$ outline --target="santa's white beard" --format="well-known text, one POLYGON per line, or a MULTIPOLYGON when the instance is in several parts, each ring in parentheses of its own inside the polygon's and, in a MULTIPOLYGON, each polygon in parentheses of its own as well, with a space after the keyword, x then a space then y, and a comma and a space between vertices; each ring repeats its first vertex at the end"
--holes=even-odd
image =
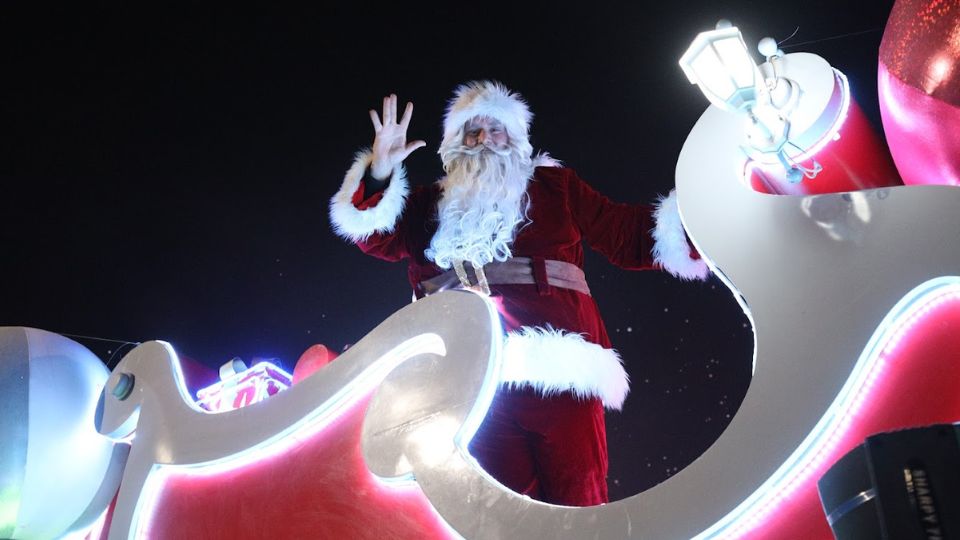
POLYGON ((442 268, 450 268, 455 260, 468 261, 476 267, 495 261, 506 261, 511 255, 510 247, 519 226, 524 222, 529 204, 526 195, 526 188, 533 169, 530 158, 525 158, 512 147, 501 152, 488 148, 458 146, 442 150, 442 158, 447 175, 441 182, 442 194, 438 204, 439 227, 424 255, 442 268))

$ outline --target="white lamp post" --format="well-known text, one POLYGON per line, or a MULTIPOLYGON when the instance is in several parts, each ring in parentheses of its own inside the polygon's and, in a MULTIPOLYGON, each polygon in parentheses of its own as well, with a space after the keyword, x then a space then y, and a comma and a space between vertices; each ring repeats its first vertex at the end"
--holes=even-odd
MULTIPOLYGON (((698 86, 711 103, 726 111, 746 114, 748 121, 746 133, 750 153, 774 156, 785 168, 787 180, 794 183, 801 181, 805 175, 812 178, 819 172, 819 164, 809 170, 789 161, 784 147, 789 143, 790 128, 789 114, 799 95, 799 90, 794 82, 777 77, 775 66, 773 76, 768 83, 751 56, 738 28, 719 24, 717 29, 700 33, 680 59, 679 64, 690 81, 698 86), (771 88, 777 93, 771 96, 771 88)), ((762 48, 772 60, 780 54, 775 41, 765 37, 762 48)))
POLYGON ((764 93, 765 86, 757 83, 762 80, 762 75, 750 55, 739 30, 735 26, 700 33, 680 60, 680 65, 690 82, 698 85, 710 102, 725 110, 736 112, 745 108, 749 109, 757 101, 758 93, 764 93))

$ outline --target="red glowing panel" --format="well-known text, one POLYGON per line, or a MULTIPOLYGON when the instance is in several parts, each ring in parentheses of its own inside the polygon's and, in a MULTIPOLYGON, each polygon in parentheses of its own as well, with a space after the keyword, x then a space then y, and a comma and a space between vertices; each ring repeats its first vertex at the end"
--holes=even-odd
POLYGON ((341 538, 345 539, 422 538, 453 538, 457 537, 436 513, 416 484, 389 485, 371 475, 362 457, 360 440, 364 413, 370 397, 365 397, 346 410, 323 430, 296 443, 285 453, 266 458, 250 465, 212 475, 192 475, 178 472, 169 474, 157 498, 145 534, 146 538, 341 538))
POLYGON ((816 485, 817 480, 840 458, 873 434, 911 427, 941 423, 952 423, 960 419, 960 364, 956 360, 960 355, 960 295, 953 287, 949 292, 928 298, 907 317, 897 322, 891 338, 885 343, 881 343, 882 350, 873 362, 865 384, 860 388, 850 407, 839 413, 844 415, 839 427, 815 453, 808 466, 797 473, 797 482, 782 499, 759 519, 743 523, 731 536, 758 539, 802 538, 807 539, 832 539, 833 535, 824 515, 816 485))

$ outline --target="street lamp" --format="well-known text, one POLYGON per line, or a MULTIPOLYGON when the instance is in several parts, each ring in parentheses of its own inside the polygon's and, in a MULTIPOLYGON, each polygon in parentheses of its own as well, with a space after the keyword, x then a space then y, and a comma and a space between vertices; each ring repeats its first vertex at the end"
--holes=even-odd
POLYGON ((680 60, 680 65, 690 82, 698 85, 710 102, 726 111, 737 112, 744 109, 750 109, 757 100, 758 94, 763 92, 765 87, 756 83, 762 79, 762 75, 750 55, 739 30, 735 26, 699 33, 680 60))
POLYGON ((712 104, 729 112, 746 115, 748 123, 746 133, 748 147, 744 149, 760 162, 776 160, 784 167, 787 180, 792 183, 799 183, 805 176, 813 179, 823 168, 814 161, 812 168, 806 168, 790 159, 785 149, 790 144, 790 113, 800 97, 800 90, 795 82, 777 75, 776 61, 782 54, 773 38, 763 38, 759 49, 768 57, 771 76, 766 78, 754 61, 738 28, 722 20, 716 29, 698 34, 678 63, 690 81, 697 85, 712 104))

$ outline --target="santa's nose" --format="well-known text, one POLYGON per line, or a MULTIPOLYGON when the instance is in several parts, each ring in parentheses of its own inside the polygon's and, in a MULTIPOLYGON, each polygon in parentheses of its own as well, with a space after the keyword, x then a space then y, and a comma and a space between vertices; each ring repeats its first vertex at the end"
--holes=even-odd
POLYGON ((482 129, 477 132, 476 139, 478 144, 484 144, 487 139, 487 134, 485 130, 482 129))

